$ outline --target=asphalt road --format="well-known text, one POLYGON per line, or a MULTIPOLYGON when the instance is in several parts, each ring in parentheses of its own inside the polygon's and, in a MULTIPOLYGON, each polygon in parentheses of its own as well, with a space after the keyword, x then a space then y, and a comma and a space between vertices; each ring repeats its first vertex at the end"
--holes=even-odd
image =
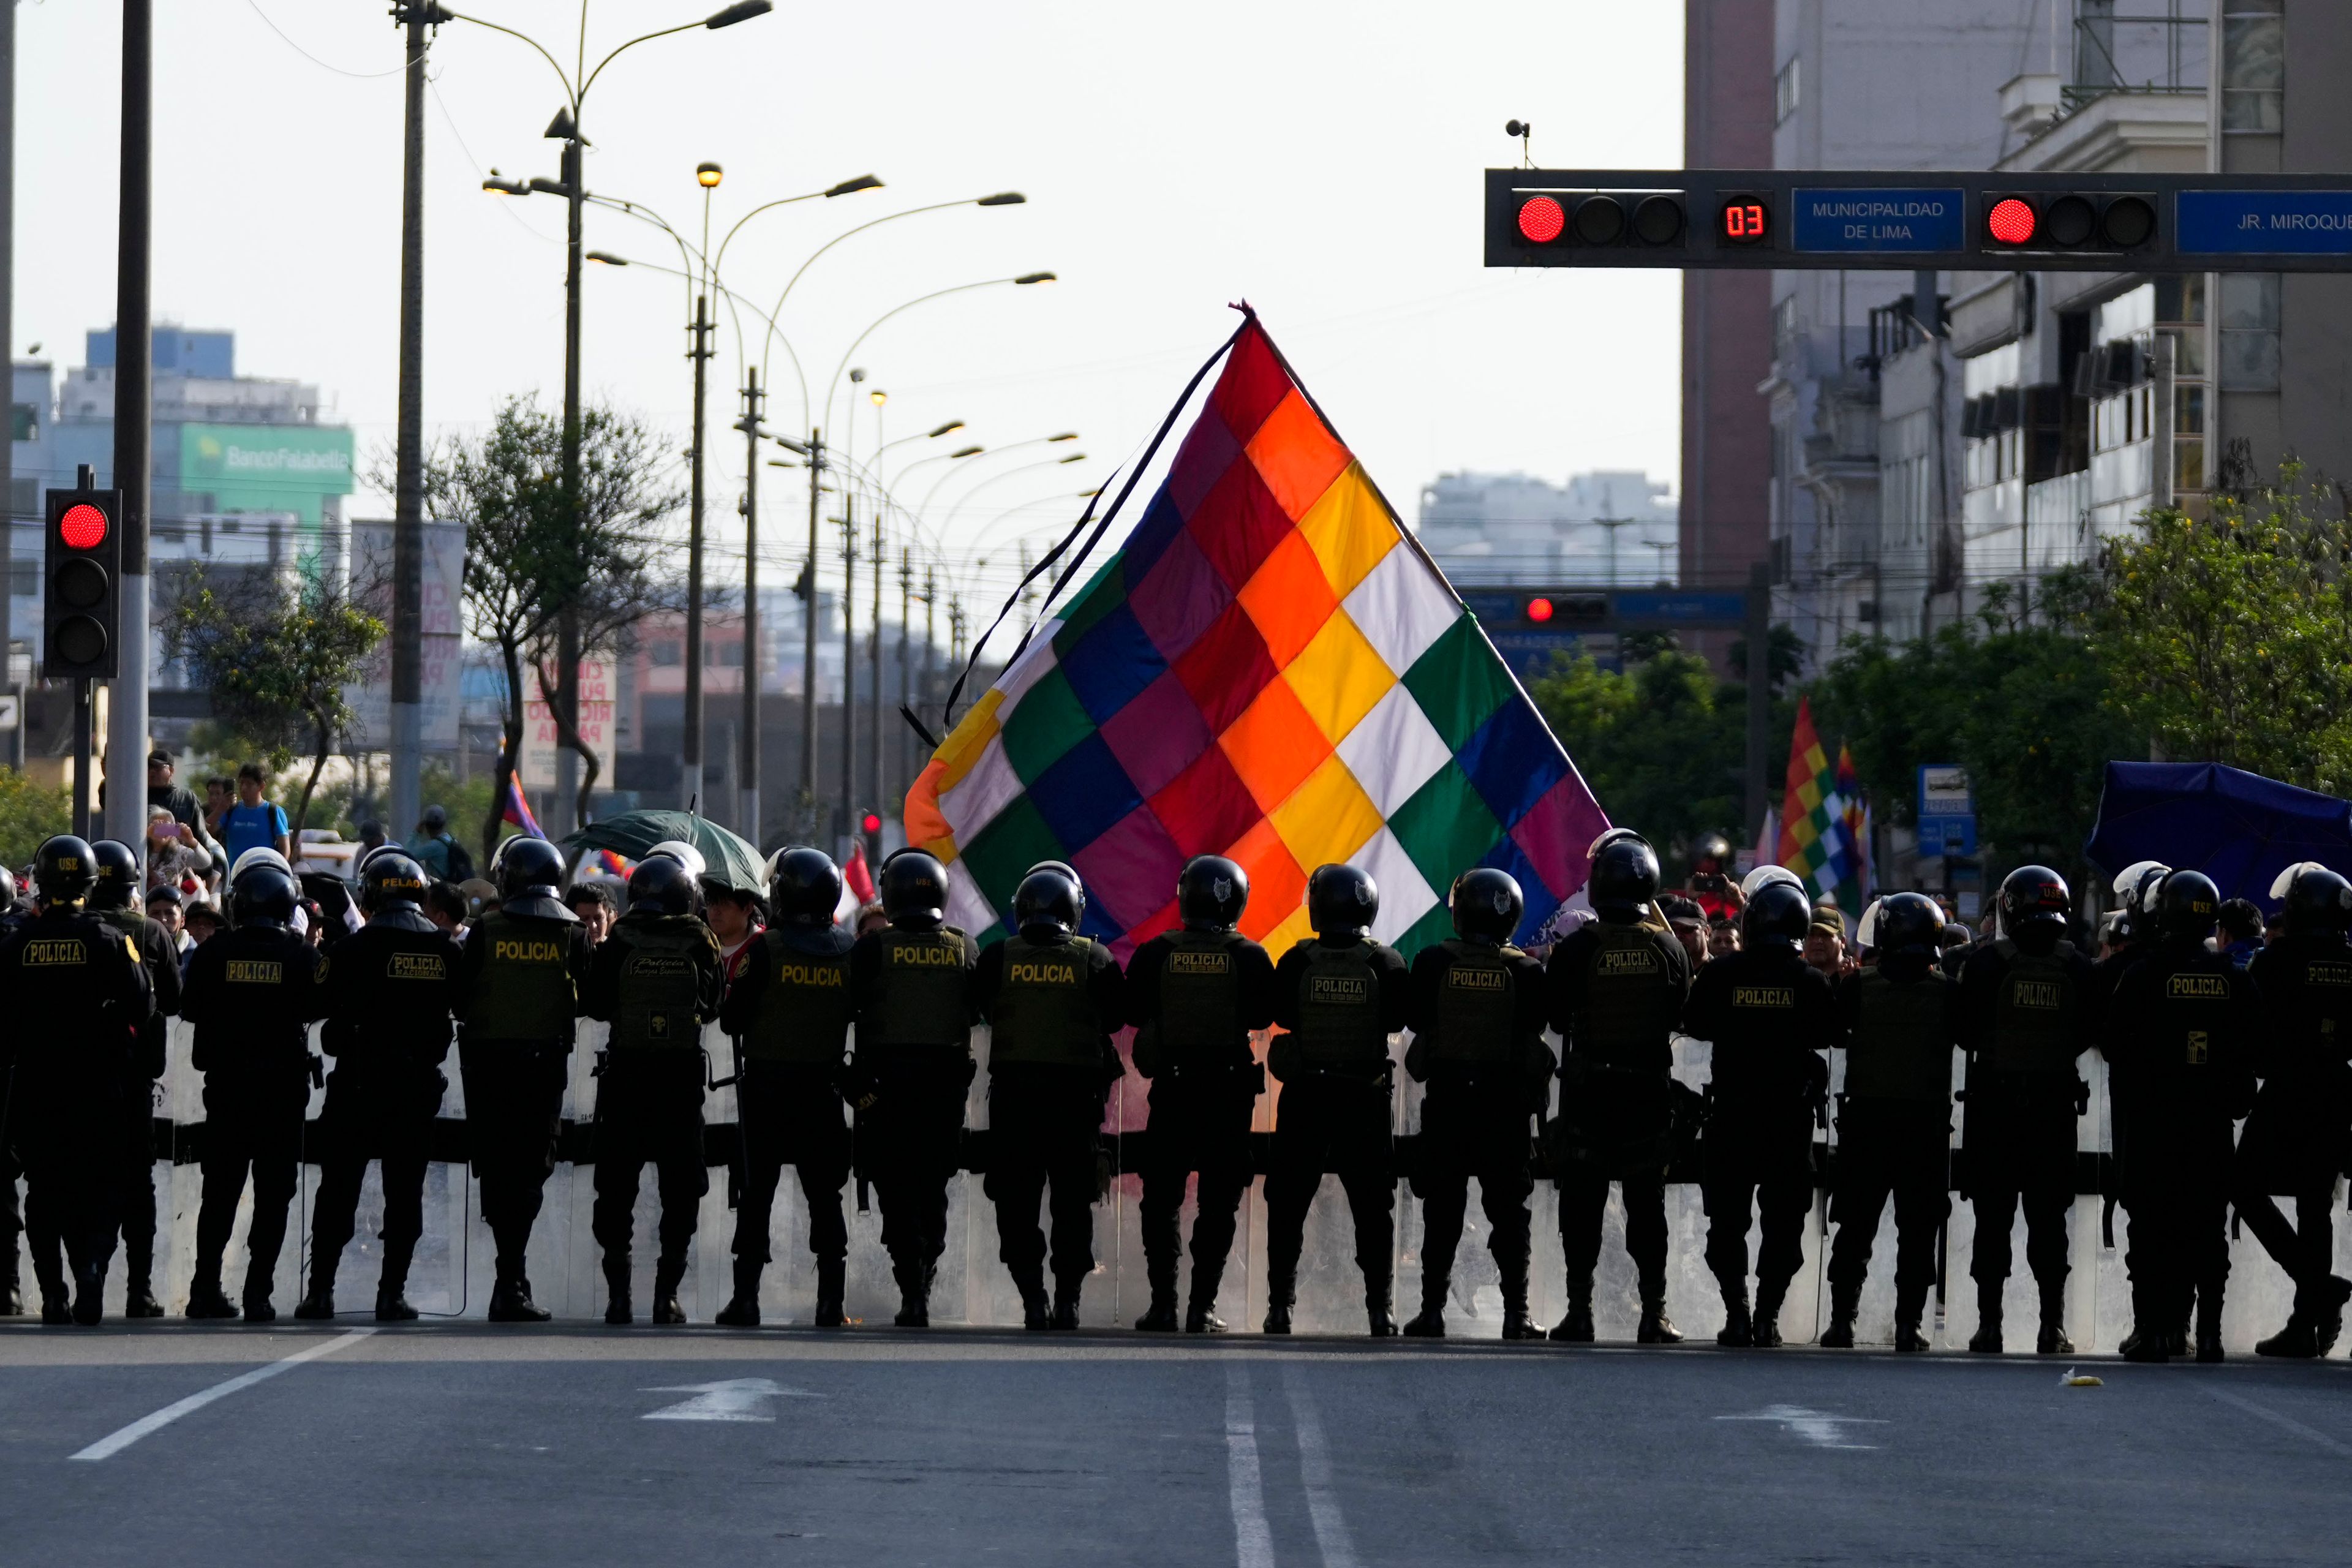
POLYGON ((2141 1367, 2084 1357, 2103 1388, 2062 1387, 2061 1366, 2021 1358, 1421 1343, 1162 1340, 1108 1331, 1052 1337, 987 1331, 404 1328, 227 1329, 173 1322, 83 1331, 0 1327, 0 1564, 649 1563, 1174 1565, 1559 1563, 2341 1564, 2352 1546, 2352 1363, 2141 1367))

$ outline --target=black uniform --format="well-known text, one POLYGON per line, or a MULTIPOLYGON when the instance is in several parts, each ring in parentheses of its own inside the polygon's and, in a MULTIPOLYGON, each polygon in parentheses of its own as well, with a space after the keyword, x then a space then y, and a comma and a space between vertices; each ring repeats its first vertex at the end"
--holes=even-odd
MULTIPOLYGON (((153 1176, 153 1094, 150 1089, 131 1095, 124 1105, 123 1146, 127 1163, 121 1193, 120 1226, 125 1260, 128 1300, 135 1306, 145 1300, 152 1312, 152 1275, 157 1215, 153 1176)), ((90 911, 129 937, 148 979, 152 1001, 151 1015, 140 1024, 137 1065, 149 1085, 162 1079, 167 1068, 168 1018, 179 1013, 182 986, 180 954, 173 937, 159 921, 130 909, 118 908, 90 911)))
POLYGON ((2184 1318, 2193 1291, 2200 1339, 2217 1338, 2230 1258, 2224 1220, 2231 1186, 2234 1123, 2253 1104, 2259 1020, 2255 986, 2226 956, 2168 942, 2153 946, 2123 975, 2108 1007, 2101 1047, 2115 1068, 2109 1079, 2120 1119, 2127 1117, 2131 1133, 2119 1174, 2133 1237, 2128 1256, 2136 1324, 2168 1333, 2184 1318))
MULTIPOLYGON (((17 1182, 24 1173, 10 1134, 6 1106, 0 1106, 0 1316, 17 1315, 23 1309, 19 1281, 20 1238, 25 1229, 17 1182)), ((0 941, 34 917, 30 904, 19 900, 15 905, 0 910, 0 941)))
POLYGON ((1426 1085, 1412 1191, 1423 1203, 1423 1308, 1441 1310, 1465 1223, 1468 1181, 1477 1179, 1507 1315, 1525 1318, 1530 1226, 1527 1205, 1533 1187, 1530 1118, 1548 1106, 1554 1059, 1542 1040, 1547 999, 1542 964, 1515 946, 1455 938, 1431 945, 1419 952, 1409 969, 1406 1021, 1414 1037, 1404 1061, 1411 1075, 1426 1085))
POLYGON ((1408 1023, 1409 970, 1397 952, 1367 937, 1336 943, 1311 936, 1295 944, 1278 962, 1275 973, 1274 1020, 1284 1032, 1270 1047, 1267 1068, 1281 1084, 1265 1194, 1268 1215, 1269 1305, 1286 1313, 1293 1300, 1307 1215, 1326 1172, 1338 1174, 1349 1200, 1357 1253, 1377 1330, 1392 1300, 1394 1170, 1392 1067, 1388 1038, 1408 1023))
POLYGON ((965 1098, 976 1070, 969 1036, 976 1017, 972 988, 978 952, 970 936, 952 928, 919 929, 892 926, 858 938, 850 956, 856 1030, 853 1078, 872 1105, 860 1110, 860 1152, 882 1209, 882 1243, 890 1255, 903 1294, 925 1298, 945 1245, 948 1184, 960 1169, 965 1098))
POLYGON ((2077 1056, 2093 1042, 2100 982, 2090 964, 2066 942, 2037 956, 2005 937, 1973 949, 1958 982, 1961 1037, 1969 1056, 1964 1133, 1966 1187, 1976 1215, 1971 1277, 1995 1299, 2011 1268, 2011 1226, 2021 1202, 2028 1227, 2027 1258, 2053 1321, 2069 1268, 2067 1215, 2074 1196, 2078 1110, 2087 1092, 2074 1068, 2077 1056))
POLYGON ((1561 1037, 1561 1099, 1553 1147, 1568 1296, 1589 1307, 1611 1180, 1618 1181, 1624 1205, 1626 1247, 1634 1261, 1645 1310, 1664 1300, 1668 1236, 1664 1205, 1665 1166, 1674 1148, 1675 1097, 1671 1036, 1681 1019, 1692 982, 1689 955, 1675 937, 1645 924, 1595 921, 1580 927, 1552 949, 1547 973, 1549 1022, 1561 1037))
POLYGON ((423 1228, 422 1196, 433 1128, 447 1082, 440 1068, 448 1053, 459 944, 409 905, 385 910, 336 944, 322 964, 327 1021, 321 1046, 335 1061, 319 1124, 320 1184, 312 1214, 312 1289, 330 1292, 341 1254, 352 1237, 362 1181, 370 1158, 382 1162, 383 1258, 380 1291, 397 1297, 423 1228))
POLYGON ((1098 1191, 1099 1135, 1108 1089, 1125 1070, 1108 1036, 1124 1021, 1123 976, 1106 946, 1083 937, 1054 935, 1048 931, 1013 936, 980 952, 973 979, 975 1002, 990 1026, 990 1165, 983 1185, 996 1210, 1001 1256, 1026 1302, 1041 1299, 1048 1241, 1037 1220, 1050 1183, 1051 1261, 1057 1304, 1074 1308, 1083 1279, 1094 1269, 1092 1206, 1098 1191))
POLYGON ((1843 978, 1834 988, 1841 1041, 1846 1051, 1846 1072, 1838 1109, 1839 1153, 1829 1215, 1838 1226, 1826 1272, 1837 1304, 1849 1317, 1864 1283, 1882 1213, 1891 1194, 1897 1226, 1896 1323, 1916 1326, 1937 1273, 1937 1237, 1948 1213, 1953 1052, 1959 1040, 1958 985, 1927 956, 1889 958, 1843 978))
POLYGON ((193 1065, 205 1075, 202 1191, 192 1300, 219 1294, 222 1262, 249 1171, 254 1192, 243 1302, 264 1317, 298 1177, 311 1071, 308 1026, 326 1012, 318 953, 289 929, 255 923, 222 932, 201 945, 191 957, 183 994, 182 1013, 194 1026, 193 1065))
POLYGON ((1836 1016, 1829 980, 1804 963, 1794 948, 1769 942, 1711 961, 1696 974, 1685 1011, 1685 1033, 1713 1042, 1702 1187, 1708 1226, 1706 1257, 1728 1305, 1744 1309, 1747 1302, 1747 1234, 1752 1215, 1760 1213, 1762 1235, 1756 1263, 1755 1318, 1759 1326, 1773 1319, 1801 1261, 1801 1236, 1813 1193, 1812 1128, 1827 1088, 1825 1050, 1835 1037, 1836 1016))
POLYGON ((35 1272, 49 1317, 64 1313, 66 1280, 58 1260, 61 1250, 92 1310, 114 1247, 124 1174, 131 1162, 126 1106, 148 1107, 147 1082, 139 1061, 140 1032, 152 1017, 152 995, 135 952, 119 929, 76 908, 56 907, 14 928, 0 942, 0 1080, 7 1083, 7 1131, 26 1179, 25 1214, 35 1272))
POLYGON ((1179 1266, 1180 1215, 1190 1173, 1199 1172, 1188 1320, 1207 1326, 1234 1240, 1238 1209, 1253 1178, 1249 1136, 1265 1075, 1253 1052, 1249 1035, 1273 1024, 1275 965, 1261 945, 1234 931, 1176 930, 1152 937, 1135 951, 1127 968, 1127 1021, 1137 1028, 1132 1056, 1138 1071, 1151 1082, 1139 1214, 1152 1300, 1173 1310, 1179 1266))
POLYGON ((853 1150, 839 1087, 852 1015, 849 973, 850 935, 837 927, 814 931, 782 926, 762 931, 745 951, 720 1009, 720 1026, 736 1040, 739 1112, 745 1173, 732 1248, 739 1264, 763 1265, 769 1260, 772 1205, 784 1163, 792 1159, 810 1213, 810 1248, 829 1279, 838 1279, 849 1241, 841 1196, 851 1170, 853 1150))
POLYGON ((551 899, 511 902, 471 924, 459 953, 452 1004, 462 1027, 460 1055, 472 1168, 479 1182, 483 1219, 495 1238, 500 1279, 521 1279, 529 1239, 557 1157, 562 1104, 574 1041, 574 1023, 592 949, 575 917, 551 899))
POLYGON ((718 941, 698 917, 636 910, 622 917, 594 952, 583 994, 586 1015, 610 1024, 607 1054, 596 1102, 596 1155, 592 1232, 604 1253, 607 1281, 615 1300, 625 1300, 635 1205, 644 1165, 655 1164, 660 1200, 656 1299, 657 1312, 683 1277, 686 1251, 698 1226, 698 1205, 709 1184, 701 1133, 709 1067, 700 1044, 701 1026, 718 1016, 724 979, 718 941))
POLYGON ((2234 1204, 2241 1219, 2296 1284, 2295 1313, 2308 1321, 2325 1321, 2341 1306, 2341 1293, 2331 1279, 2333 1254, 2331 1212, 2336 1177, 2347 1166, 2352 1124, 2352 940, 2337 931, 2292 932, 2254 956, 2245 973, 2260 993, 2264 1015, 2253 1066, 2263 1080, 2239 1146, 2234 1204), (2294 1198, 2296 1220, 2290 1226, 2273 1200, 2275 1194, 2294 1198))

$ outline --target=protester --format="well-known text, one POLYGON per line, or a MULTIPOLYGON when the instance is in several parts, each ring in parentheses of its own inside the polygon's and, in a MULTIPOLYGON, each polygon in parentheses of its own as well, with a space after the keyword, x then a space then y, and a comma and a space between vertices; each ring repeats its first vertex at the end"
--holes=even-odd
POLYGON ((433 879, 460 883, 476 876, 471 856, 448 829, 446 810, 437 804, 425 808, 415 835, 404 847, 433 879))
POLYGON ((1696 900, 1670 896, 1662 901, 1661 907, 1672 932, 1684 948, 1694 973, 1710 957, 1709 921, 1706 910, 1696 900))
POLYGON ((150 805, 145 858, 144 887, 147 891, 168 888, 181 893, 202 886, 203 879, 215 868, 212 854, 198 844, 195 829, 175 816, 165 805, 150 805))
POLYGON ((2226 900, 2220 906, 2217 921, 2216 951, 2230 958, 2234 966, 2242 971, 2264 945, 2264 924, 2260 908, 2246 899, 2237 898, 2226 900))
POLYGON ((601 942, 608 932, 617 913, 617 902, 609 885, 600 879, 576 882, 566 895, 566 903, 577 918, 591 948, 601 942))
POLYGON ((282 808, 265 799, 266 774, 260 763, 248 762, 239 768, 236 779, 237 801, 224 811, 220 819, 220 837, 231 866, 248 849, 267 847, 286 857, 292 853, 288 821, 282 808))

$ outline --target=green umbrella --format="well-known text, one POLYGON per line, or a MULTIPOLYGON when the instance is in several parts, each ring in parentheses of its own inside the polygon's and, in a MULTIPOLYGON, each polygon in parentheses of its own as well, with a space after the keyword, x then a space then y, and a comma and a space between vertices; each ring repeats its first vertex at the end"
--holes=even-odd
POLYGON ((561 841, 565 847, 578 851, 608 850, 633 860, 644 858, 657 844, 674 840, 694 845, 707 861, 707 876, 733 889, 760 892, 765 886, 764 862, 755 847, 736 834, 695 814, 673 809, 641 809, 623 813, 577 830, 561 841))

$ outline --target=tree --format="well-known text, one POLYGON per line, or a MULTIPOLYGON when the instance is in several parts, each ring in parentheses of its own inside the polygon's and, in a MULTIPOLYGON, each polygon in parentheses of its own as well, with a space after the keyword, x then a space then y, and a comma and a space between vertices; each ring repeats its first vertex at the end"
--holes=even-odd
POLYGON ((562 422, 528 395, 506 399, 483 437, 445 439, 427 458, 425 493, 429 515, 464 521, 467 531, 463 589, 467 634, 494 650, 503 677, 500 754, 480 833, 484 864, 495 847, 523 739, 527 667, 538 679, 562 743, 584 763, 577 805, 582 821, 598 778, 598 761, 579 736, 576 714, 560 706, 556 637, 565 610, 576 611, 582 656, 626 652, 641 618, 683 605, 683 584, 664 565, 659 524, 683 504, 681 493, 661 482, 667 460, 652 429, 641 420, 601 407, 583 410, 581 427, 581 496, 576 523, 565 503, 562 481, 562 422))
POLYGON ((29 864, 38 845, 48 837, 71 831, 70 793, 64 787, 45 789, 16 770, 0 766, 0 865, 20 868, 29 864))
POLYGON ((365 592, 325 570, 289 578, 274 571, 240 571, 215 574, 192 569, 164 608, 163 642, 168 656, 185 662, 191 685, 209 690, 216 718, 268 752, 273 767, 283 771, 299 755, 309 755, 311 766, 290 815, 289 833, 299 837, 325 763, 350 736, 357 720, 345 693, 360 678, 362 663, 384 635, 384 625, 358 605, 365 592))

